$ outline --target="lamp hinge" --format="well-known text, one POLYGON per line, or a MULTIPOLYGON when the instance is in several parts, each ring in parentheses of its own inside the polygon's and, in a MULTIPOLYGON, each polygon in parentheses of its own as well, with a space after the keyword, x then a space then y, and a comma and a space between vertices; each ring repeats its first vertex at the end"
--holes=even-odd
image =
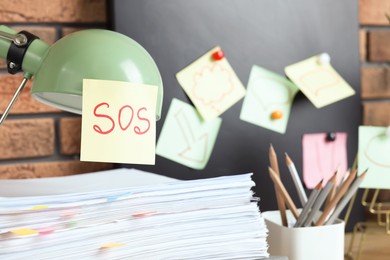
POLYGON ((12 41, 9 49, 7 55, 7 69, 10 74, 15 74, 21 71, 22 71, 22 64, 24 56, 29 46, 35 39, 40 39, 37 36, 26 31, 22 31, 17 34, 18 36, 19 34, 21 40, 19 41, 12 41))

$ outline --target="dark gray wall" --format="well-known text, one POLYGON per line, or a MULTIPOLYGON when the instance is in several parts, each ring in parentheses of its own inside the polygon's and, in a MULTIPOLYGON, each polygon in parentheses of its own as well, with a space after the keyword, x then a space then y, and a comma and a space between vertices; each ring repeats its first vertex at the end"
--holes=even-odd
MULTIPOLYGON (((223 121, 211 158, 206 168, 201 171, 191 169, 157 155, 156 166, 125 165, 181 179, 203 178, 249 172, 254 172, 257 195, 261 197, 260 207, 262 211, 277 209, 273 186, 268 173, 268 151, 270 143, 274 145, 279 157, 282 179, 290 191, 293 198, 298 202, 298 198, 284 160, 284 151, 295 161, 298 171, 302 174, 302 151, 301 138, 304 133, 339 131, 348 132, 348 159, 351 166, 357 150, 357 131, 361 120, 358 36, 358 1, 353 0, 178 0, 114 0, 109 2, 111 28, 134 39, 147 49, 155 60, 162 75, 164 86, 164 98, 162 118, 157 124, 157 137, 159 136, 170 102, 174 97, 190 103, 174 75, 187 65, 213 47, 219 45, 244 85, 246 85, 251 67, 255 64, 284 75, 285 66, 324 52, 330 53, 332 65, 356 91, 356 95, 320 109, 316 109, 300 91, 294 101, 286 133, 284 135, 241 121, 239 117, 242 104, 242 100, 222 115, 223 121)), ((354 206, 352 223, 363 216, 360 207, 354 206)))

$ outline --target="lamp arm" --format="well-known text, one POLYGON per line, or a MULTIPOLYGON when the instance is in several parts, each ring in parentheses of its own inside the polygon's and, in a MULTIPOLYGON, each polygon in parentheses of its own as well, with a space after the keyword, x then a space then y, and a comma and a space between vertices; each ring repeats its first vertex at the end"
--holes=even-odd
MULTIPOLYGON (((24 31, 16 33, 4 26, 0 26, 0 33, 1 47, 0 45, 1 52, 7 51, 6 55, 2 53, 1 57, 7 58, 7 68, 9 73, 14 74, 18 72, 22 71, 22 64, 27 50, 32 42, 36 39, 38 39, 38 37, 28 32, 24 31), (9 41, 11 43, 6 43, 9 41)), ((24 88, 28 80, 32 77, 32 73, 28 72, 24 72, 24 77, 22 81, 17 89, 8 105, 2 114, 0 114, 0 125, 4 122, 17 98, 24 88)), ((34 57, 34 51, 32 56, 34 57)))
POLYGON ((27 38, 24 34, 20 33, 16 34, 7 33, 7 32, 0 31, 0 38, 6 39, 12 41, 15 45, 20 46, 24 46, 27 42, 27 38))
POLYGON ((30 79, 32 75, 26 72, 22 81, 17 89, 7 107, 4 111, 0 119, 0 126, 4 122, 8 115, 10 111, 10 110, 17 98, 24 88, 24 87, 29 79, 30 79))

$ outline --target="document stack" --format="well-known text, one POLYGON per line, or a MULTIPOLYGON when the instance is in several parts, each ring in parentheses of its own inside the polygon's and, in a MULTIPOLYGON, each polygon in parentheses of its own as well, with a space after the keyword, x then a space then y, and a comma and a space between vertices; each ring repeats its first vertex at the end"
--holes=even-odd
POLYGON ((146 259, 259 259, 268 257, 267 229, 258 206, 258 201, 251 189, 254 185, 250 173, 230 176, 185 181, 172 179, 158 175, 134 169, 118 169, 106 171, 65 177, 23 180, 0 180, 0 259, 6 260, 21 259, 146 259))

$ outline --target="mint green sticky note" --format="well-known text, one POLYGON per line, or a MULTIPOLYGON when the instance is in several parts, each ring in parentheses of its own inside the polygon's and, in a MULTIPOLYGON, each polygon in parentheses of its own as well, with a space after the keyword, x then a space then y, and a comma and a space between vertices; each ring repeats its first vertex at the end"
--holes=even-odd
POLYGON ((213 149, 222 121, 219 117, 205 121, 202 118, 194 107, 184 102, 174 98, 172 101, 157 143, 156 152, 159 155, 166 158, 194 169, 200 170, 205 168, 213 149))
POLYGON ((386 127, 360 126, 359 129, 358 166, 359 174, 368 169, 368 171, 360 187, 365 188, 390 189, 390 137, 386 133, 386 127))
POLYGON ((251 70, 250 76, 248 82, 247 89, 247 93, 245 97, 241 111, 240 118, 241 120, 284 134, 286 130, 292 103, 295 96, 298 91, 297 86, 286 78, 280 75, 255 65, 254 65, 251 70), (271 114, 274 113, 281 113, 281 117, 277 119, 273 118, 271 114))

